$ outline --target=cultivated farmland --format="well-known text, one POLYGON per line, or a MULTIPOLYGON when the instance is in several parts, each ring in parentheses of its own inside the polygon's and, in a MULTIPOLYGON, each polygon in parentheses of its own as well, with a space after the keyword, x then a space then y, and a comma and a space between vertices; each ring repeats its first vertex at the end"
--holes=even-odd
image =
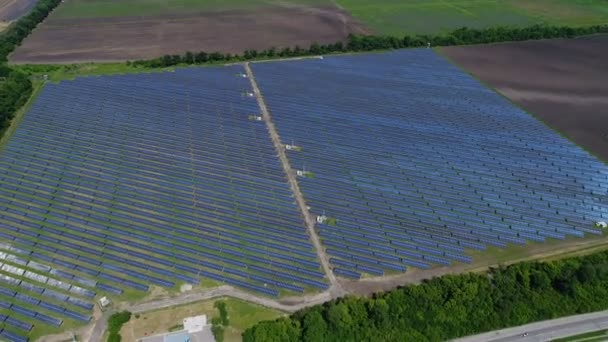
POLYGON ((596 221, 608 219, 608 167, 448 62, 429 48, 372 55, 329 57, 319 60, 254 64, 253 69, 282 139, 301 147, 302 151, 288 150, 291 164, 303 171, 300 186, 313 214, 326 217, 317 227, 336 275, 358 279, 364 274, 382 275, 386 272, 402 272, 408 267, 427 269, 434 264, 449 265, 455 262, 471 262, 467 250, 484 250, 487 246, 504 247, 508 245, 602 233, 593 226, 596 221))
POLYGON ((409 34, 435 34, 450 31, 464 26, 472 28, 482 28, 500 25, 522 26, 538 23, 545 23, 559 25, 585 25, 604 24, 608 22, 608 7, 604 0, 505 0, 501 1, 491 0, 452 0, 448 1, 438 0, 379 0, 375 1, 359 0, 338 0, 337 2, 352 15, 377 33, 398 35, 409 34))
POLYGON ((550 126, 565 134, 570 139, 608 162, 608 89, 606 81, 608 77, 608 60, 604 57, 608 52, 608 36, 604 35, 570 40, 549 40, 534 42, 508 43, 479 46, 443 48, 442 52, 475 76, 496 89, 522 107, 540 118, 550 126))
POLYGON ((331 43, 346 39, 349 33, 367 33, 366 29, 355 21, 344 11, 325 1, 289 1, 271 5, 266 2, 169 1, 160 6, 155 2, 144 2, 133 0, 95 2, 67 1, 59 6, 50 16, 9 58, 16 63, 62 63, 88 61, 120 61, 156 57, 168 54, 178 54, 187 51, 200 51, 232 53, 241 53, 247 49, 259 50, 274 47, 309 46, 312 42, 331 43))
POLYGON ((0 22, 9 22, 14 20, 26 14, 35 4, 37 0, 0 0, 0 22))

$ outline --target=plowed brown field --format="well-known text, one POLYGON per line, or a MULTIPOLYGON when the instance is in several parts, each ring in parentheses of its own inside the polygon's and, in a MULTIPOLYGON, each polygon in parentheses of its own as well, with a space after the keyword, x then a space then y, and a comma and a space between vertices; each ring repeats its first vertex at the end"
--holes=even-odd
POLYGON ((52 15, 11 55, 10 60, 15 63, 65 63, 95 61, 119 61, 157 57, 167 54, 178 54, 187 51, 199 51, 233 53, 241 53, 247 49, 263 49, 273 47, 295 46, 308 47, 312 42, 325 43, 333 43, 340 40, 345 40, 349 33, 365 33, 366 29, 355 21, 341 9, 329 6, 321 7, 307 7, 303 6, 277 7, 250 10, 237 10, 210 12, 199 14, 144 17, 120 17, 85 19, 63 19, 52 15))
POLYGON ((573 141, 608 162, 608 57, 608 35, 572 39, 564 39, 443 48, 441 52, 482 81, 494 88, 517 104, 569 138, 573 141))
POLYGON ((35 4, 37 0, 0 0, 0 22, 6 22, 14 20, 27 13, 35 4))

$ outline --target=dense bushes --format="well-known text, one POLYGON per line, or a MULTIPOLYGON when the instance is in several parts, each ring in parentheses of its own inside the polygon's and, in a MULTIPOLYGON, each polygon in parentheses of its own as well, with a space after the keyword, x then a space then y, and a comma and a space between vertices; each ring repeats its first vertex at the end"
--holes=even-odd
POLYGON ((219 317, 215 317, 211 320, 212 326, 212 332, 214 336, 216 342, 223 342, 224 338, 224 333, 225 329, 229 324, 229 319, 225 301, 218 301, 214 303, 214 307, 218 309, 219 313, 219 317))
POLYGON ((0 77, 4 77, 0 82, 0 137, 8 126, 16 111, 26 103, 32 92, 32 84, 27 75, 16 71, 4 70, 2 66, 0 66, 0 77), (7 72, 7 76, 3 75, 7 72))
POLYGON ((21 18, 7 29, 0 37, 0 62, 6 62, 8 56, 31 32, 38 24, 42 22, 55 7, 61 3, 61 0, 38 0, 36 6, 25 16, 21 18))
POLYGON ((495 42, 528 40, 552 38, 566 38, 597 33, 608 33, 608 25, 581 27, 577 28, 540 25, 536 25, 525 28, 505 27, 499 27, 484 29, 477 29, 461 28, 444 35, 430 36, 423 35, 399 37, 381 36, 349 36, 346 45, 341 42, 333 44, 321 45, 316 43, 305 49, 299 47, 278 49, 272 48, 261 51, 247 50, 241 55, 202 52, 196 53, 188 52, 183 55, 167 55, 156 59, 135 61, 131 64, 136 66, 153 67, 165 67, 180 64, 202 64, 206 63, 240 61, 267 58, 277 58, 327 54, 345 52, 353 52, 414 47, 424 47, 429 43, 433 46, 444 46, 489 43, 495 42))
POLYGON ((242 341, 440 341, 535 321, 575 314, 608 309, 608 251, 597 254, 544 263, 536 262, 519 263, 505 268, 493 269, 485 274, 449 275, 427 281, 419 285, 403 287, 368 298, 347 297, 300 311, 289 317, 259 323, 244 332, 242 341))
POLYGON ((0 135, 4 132, 17 110, 25 104, 32 92, 32 84, 27 75, 13 70, 5 64, 8 56, 37 25, 45 19, 48 15, 62 0, 39 0, 36 5, 29 14, 20 19, 0 35, 0 68, 0 135))
POLYGON ((121 338, 120 331, 123 325, 129 321, 131 317, 131 312, 125 311, 120 312, 112 314, 108 320, 108 330, 109 336, 108 334, 107 342, 120 342, 121 338))

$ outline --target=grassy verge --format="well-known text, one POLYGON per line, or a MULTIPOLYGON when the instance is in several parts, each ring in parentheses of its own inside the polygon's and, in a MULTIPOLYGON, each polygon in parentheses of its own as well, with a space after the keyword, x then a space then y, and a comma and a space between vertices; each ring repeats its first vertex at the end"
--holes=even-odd
POLYGON ((602 330, 594 331, 581 334, 557 339, 551 341, 554 342, 579 342, 586 341, 584 342, 599 341, 604 341, 608 340, 608 330, 602 330))
POLYGON ((214 307, 214 303, 220 300, 226 303, 226 307, 230 321, 228 326, 225 331, 224 341, 240 341, 242 332, 246 329, 263 320, 272 320, 283 315, 281 312, 232 298, 218 298, 220 299, 199 302, 167 308, 150 312, 135 314, 129 322, 122 327, 121 334, 124 342, 134 342, 138 339, 146 336, 155 335, 167 332, 177 325, 182 324, 182 320, 187 317, 202 315, 207 315, 207 321, 209 324, 214 317, 219 317, 218 310, 214 307))

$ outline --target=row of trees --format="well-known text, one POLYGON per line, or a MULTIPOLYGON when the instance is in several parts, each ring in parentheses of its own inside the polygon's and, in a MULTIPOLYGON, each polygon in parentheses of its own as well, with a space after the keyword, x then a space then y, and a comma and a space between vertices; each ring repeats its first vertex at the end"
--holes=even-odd
POLYGON ((31 11, 9 27, 0 37, 0 62, 6 62, 9 54, 29 35, 34 28, 46 18, 53 9, 61 3, 61 0, 39 0, 36 5, 31 11))
MULTIPOLYGON (((26 74, 8 69, 10 70, 6 76, 0 76, 0 137, 9 125, 14 115, 14 113, 26 103, 32 93, 33 88, 32 83, 26 74)), ((0 69, 5 68, 0 65, 0 69)), ((1 73, 5 70, 0 70, 1 73)))
POLYGON ((608 251, 591 255, 548 262, 526 262, 494 269, 484 274, 473 274, 449 275, 423 282, 419 285, 401 287, 389 292, 376 294, 372 298, 346 297, 300 311, 286 318, 261 322, 245 331, 243 335, 243 342, 284 341, 440 341, 526 323, 576 314, 608 309, 608 251))
POLYGON ((45 19, 48 15, 62 0, 39 0, 36 5, 29 14, 21 18, 10 26, 5 32, 0 35, 0 137, 7 128, 16 111, 26 103, 32 92, 32 83, 26 74, 13 70, 6 64, 8 56, 31 32, 37 25, 45 19))
POLYGON ((138 60, 130 63, 134 65, 153 68, 173 66, 180 64, 202 64, 218 62, 230 62, 272 58, 280 58, 350 52, 355 52, 428 46, 429 42, 433 46, 445 46, 490 43, 497 42, 532 40, 554 38, 567 38, 598 33, 608 33, 608 25, 600 25, 574 28, 565 26, 534 25, 526 28, 508 27, 498 27, 483 29, 460 28, 447 34, 433 36, 421 35, 399 37, 387 36, 368 36, 350 35, 346 44, 340 42, 322 45, 314 43, 306 49, 301 47, 277 49, 273 48, 260 51, 252 50, 246 50, 242 55, 224 54, 217 52, 210 53, 204 52, 188 52, 183 55, 170 55, 148 60, 138 60))

